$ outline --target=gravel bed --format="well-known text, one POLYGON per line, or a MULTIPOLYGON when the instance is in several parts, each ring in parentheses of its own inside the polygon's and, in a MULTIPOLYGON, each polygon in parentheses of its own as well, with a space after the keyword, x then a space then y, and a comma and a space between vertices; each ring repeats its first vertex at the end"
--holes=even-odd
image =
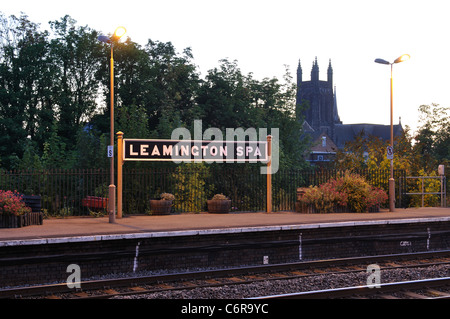
MULTIPOLYGON (((155 293, 113 297, 113 299, 238 299, 273 295, 335 288, 366 285, 368 275, 365 271, 352 273, 315 275, 301 278, 285 280, 274 280, 257 282, 249 284, 245 284, 229 285, 218 287, 197 288, 189 290, 183 290, 167 291, 155 293)), ((450 277, 450 265, 435 265, 430 267, 386 270, 381 269, 381 283, 418 280, 429 278, 435 278, 450 277)), ((95 280, 156 275, 189 271, 198 271, 213 270, 210 268, 197 268, 193 269, 183 269, 167 271, 142 271, 134 273, 120 273, 84 278, 82 280, 95 280)), ((0 289, 14 288, 12 287, 1 287, 0 289)), ((22 285, 14 287, 23 287, 31 285, 22 285)), ((55 284, 55 282, 46 284, 55 284)))
MULTIPOLYGON (((127 278, 140 277, 153 276, 173 274, 179 273, 192 272, 199 272, 213 270, 218 270, 225 269, 228 267, 220 268, 195 267, 195 268, 172 269, 164 270, 166 269, 156 270, 144 270, 133 272, 124 273, 122 272, 91 276, 89 277, 82 277, 80 281, 88 281, 103 280, 116 279, 127 278)), ((33 284, 9 285, 4 286, 0 286, 0 289, 10 289, 24 287, 32 287, 38 285, 44 285, 65 284, 65 281, 52 281, 48 282, 45 282, 33 284)))
MULTIPOLYGON (((288 280, 275 280, 258 282, 249 284, 233 285, 219 287, 197 288, 191 290, 169 291, 140 295, 123 296, 113 297, 116 299, 238 299, 281 294, 345 287, 367 285, 367 272, 359 272, 357 273, 317 275, 308 277, 288 280)), ((446 265, 437 265, 424 268, 398 269, 381 271, 381 283, 405 281, 444 277, 450 276, 450 266, 446 265)))

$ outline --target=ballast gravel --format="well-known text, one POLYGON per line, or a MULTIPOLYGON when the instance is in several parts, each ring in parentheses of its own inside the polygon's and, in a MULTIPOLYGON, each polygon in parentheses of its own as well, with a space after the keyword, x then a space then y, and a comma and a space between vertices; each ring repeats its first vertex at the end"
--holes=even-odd
MULTIPOLYGON (((238 299, 308 291, 367 285, 367 280, 369 275, 365 272, 360 272, 356 273, 350 273, 317 275, 294 279, 264 281, 247 284, 229 285, 218 287, 195 288, 190 290, 172 291, 168 291, 139 295, 121 296, 113 297, 116 299, 238 299)), ((418 280, 430 278, 450 277, 450 265, 436 265, 424 268, 395 269, 391 270, 381 270, 380 276, 381 284, 385 283, 394 282, 418 280)))

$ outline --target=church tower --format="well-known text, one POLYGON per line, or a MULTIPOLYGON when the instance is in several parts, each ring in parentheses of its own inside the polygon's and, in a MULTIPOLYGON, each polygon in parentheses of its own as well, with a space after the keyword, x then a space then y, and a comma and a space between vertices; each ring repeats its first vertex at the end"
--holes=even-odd
MULTIPOLYGON (((343 124, 338 113, 336 94, 336 87, 333 82, 333 70, 331 60, 329 60, 326 76, 326 81, 320 80, 319 75, 319 65, 316 57, 312 65, 311 73, 311 77, 309 81, 305 81, 301 64, 299 59, 297 71, 297 91, 296 100, 297 108, 296 112, 303 123, 303 134, 311 138, 312 143, 309 154, 308 153, 305 159, 313 165, 323 165, 335 158, 337 149, 344 150, 346 143, 354 141, 356 137, 362 134, 367 137, 374 136, 386 141, 390 139, 390 125, 360 123, 362 124, 343 124)), ((404 132, 399 119, 399 124, 394 126, 394 136, 399 136, 404 132)))
POLYGON ((319 76, 319 66, 316 57, 311 70, 311 81, 303 81, 302 71, 301 66, 299 61, 297 72, 297 105, 299 106, 307 101, 309 105, 308 109, 302 111, 304 119, 314 131, 317 134, 326 133, 330 138, 334 139, 335 135, 335 124, 340 124, 339 115, 338 117, 335 96, 333 89, 333 71, 331 61, 330 59, 327 72, 327 81, 320 81, 319 76))

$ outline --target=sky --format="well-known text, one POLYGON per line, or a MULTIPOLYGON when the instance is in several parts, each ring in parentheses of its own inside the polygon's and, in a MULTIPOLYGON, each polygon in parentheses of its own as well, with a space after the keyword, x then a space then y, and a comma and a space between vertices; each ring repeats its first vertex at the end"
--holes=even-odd
POLYGON ((392 62, 402 54, 410 54, 411 60, 393 66, 394 94, 394 124, 398 124, 400 116, 403 127, 407 125, 414 131, 418 125, 419 105, 436 103, 442 106, 450 106, 450 60, 446 57, 450 56, 448 6, 445 0, 411 0, 407 1, 391 0, 366 1, 356 0, 226 0, 168 0, 88 1, 16 0, 2 3, 0 10, 5 16, 27 14, 32 22, 40 23, 42 30, 49 29, 48 21, 59 20, 68 14, 81 26, 86 26, 109 35, 120 25, 126 27, 128 38, 144 46, 150 38, 154 41, 171 42, 179 52, 188 47, 192 49, 194 61, 203 77, 211 69, 218 66, 221 59, 236 60, 243 74, 253 73, 255 79, 278 77, 281 81, 287 65, 295 81, 299 59, 303 70, 303 80, 309 80, 313 61, 317 56, 320 72, 320 80, 326 80, 328 64, 330 59, 333 67, 333 81, 336 88, 338 109, 341 121, 345 124, 357 123, 390 124, 390 66, 373 63, 377 57, 392 62))

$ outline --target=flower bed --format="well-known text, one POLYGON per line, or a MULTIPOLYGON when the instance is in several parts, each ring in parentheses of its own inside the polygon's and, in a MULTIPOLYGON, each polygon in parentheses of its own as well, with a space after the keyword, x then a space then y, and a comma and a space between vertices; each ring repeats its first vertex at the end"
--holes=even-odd
POLYGON ((101 209, 99 210, 107 208, 107 204, 108 200, 107 198, 92 196, 86 196, 88 197, 82 199, 82 206, 88 207, 88 208, 96 210, 101 209))
POLYGON ((30 213, 26 213, 22 215, 18 216, 12 215, 0 215, 0 228, 18 228, 33 225, 42 225, 43 223, 43 214, 41 213, 32 212, 30 213))
MULTIPOLYGON (((0 190, 0 228, 15 228, 27 226, 32 225, 42 225, 43 221, 43 216, 42 212, 38 211, 33 212, 31 208, 27 206, 23 199, 23 195, 20 194, 15 191, 4 191, 0 190)), ((37 197, 33 197, 33 201, 35 202, 37 197)))
POLYGON ((356 174, 347 173, 342 177, 331 180, 319 186, 300 189, 296 205, 296 211, 304 213, 320 213, 363 212, 377 212, 382 205, 386 203, 388 196, 384 190, 369 185, 364 178, 356 174))

